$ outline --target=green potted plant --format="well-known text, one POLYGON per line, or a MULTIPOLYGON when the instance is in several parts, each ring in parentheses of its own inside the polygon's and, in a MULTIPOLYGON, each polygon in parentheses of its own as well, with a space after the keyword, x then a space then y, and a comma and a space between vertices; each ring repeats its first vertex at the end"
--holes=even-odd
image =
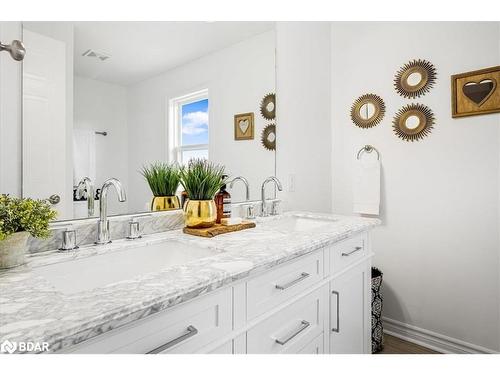
POLYGON ((23 264, 25 261, 26 245, 29 235, 39 238, 46 238, 50 235, 49 226, 49 221, 55 219, 57 214, 47 202, 28 198, 15 198, 2 194, 0 197, 0 269, 5 268, 11 268, 23 264))
POLYGON ((180 169, 181 183, 188 195, 188 200, 185 204, 184 209, 185 223, 187 227, 194 228, 204 228, 214 226, 217 216, 216 207, 214 199, 215 195, 226 182, 224 176, 224 166, 212 163, 204 159, 190 159, 188 165, 180 169))
POLYGON ((141 173, 148 183, 153 195, 151 206, 151 211, 159 211, 179 209, 180 205, 179 198, 175 195, 180 181, 180 174, 179 167, 175 164, 171 164, 163 162, 154 162, 147 167, 143 167, 141 173))

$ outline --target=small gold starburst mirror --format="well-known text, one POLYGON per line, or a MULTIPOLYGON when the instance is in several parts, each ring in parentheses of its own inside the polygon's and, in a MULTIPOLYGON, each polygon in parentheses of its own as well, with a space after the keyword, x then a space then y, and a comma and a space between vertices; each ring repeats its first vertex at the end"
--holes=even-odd
POLYGON ((261 139, 262 144, 266 149, 270 151, 274 151, 276 148, 276 128, 275 124, 270 124, 266 126, 262 132, 261 139))
POLYGON ((398 137, 406 141, 417 141, 428 135, 432 130, 434 122, 434 114, 429 108, 421 104, 411 104, 401 108, 397 113, 393 120, 393 130, 398 137))
POLYGON ((270 120, 274 120, 276 115, 276 99, 275 94, 270 93, 265 96, 262 100, 260 106, 260 110, 261 114, 265 119, 270 120))
POLYGON ((385 112, 385 105, 383 100, 378 96, 374 94, 365 94, 356 99, 351 108, 351 118, 355 125, 362 128, 370 128, 376 125, 381 121, 384 116, 385 112))
POLYGON ((422 96, 432 88, 436 80, 436 70, 432 63, 428 61, 419 59, 411 61, 404 65, 396 74, 394 81, 394 85, 397 92, 403 97, 411 99, 422 96))

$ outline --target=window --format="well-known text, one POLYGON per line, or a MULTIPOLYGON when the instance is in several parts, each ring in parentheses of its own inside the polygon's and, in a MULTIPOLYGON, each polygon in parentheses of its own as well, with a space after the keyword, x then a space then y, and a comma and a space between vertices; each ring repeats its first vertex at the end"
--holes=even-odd
POLYGON ((202 90, 197 92, 176 98, 170 100, 169 105, 170 110, 169 125, 169 159, 185 165, 191 158, 203 158, 208 159, 209 133, 209 109, 208 90, 202 90))

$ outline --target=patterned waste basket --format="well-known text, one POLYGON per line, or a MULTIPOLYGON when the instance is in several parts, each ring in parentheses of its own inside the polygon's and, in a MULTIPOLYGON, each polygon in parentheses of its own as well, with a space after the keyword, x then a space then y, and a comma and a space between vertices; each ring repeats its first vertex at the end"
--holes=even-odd
POLYGON ((383 348, 383 336, 382 315, 382 311, 383 301, 382 296, 380 292, 382 282, 383 274, 378 268, 372 267, 371 272, 372 304, 372 353, 380 352, 383 348))

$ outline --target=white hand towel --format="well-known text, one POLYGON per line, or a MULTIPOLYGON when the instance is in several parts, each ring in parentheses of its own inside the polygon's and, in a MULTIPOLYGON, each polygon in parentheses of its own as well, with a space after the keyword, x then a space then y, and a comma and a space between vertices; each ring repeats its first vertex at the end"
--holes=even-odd
POLYGON ((353 181, 353 211, 356 213, 376 215, 379 215, 380 201, 380 161, 364 158, 365 159, 356 160, 355 169, 355 173, 353 181))
POLYGON ((76 186, 85 177, 89 177, 95 184, 96 172, 96 156, 95 137, 95 133, 93 130, 79 129, 73 129, 73 185, 76 186))

